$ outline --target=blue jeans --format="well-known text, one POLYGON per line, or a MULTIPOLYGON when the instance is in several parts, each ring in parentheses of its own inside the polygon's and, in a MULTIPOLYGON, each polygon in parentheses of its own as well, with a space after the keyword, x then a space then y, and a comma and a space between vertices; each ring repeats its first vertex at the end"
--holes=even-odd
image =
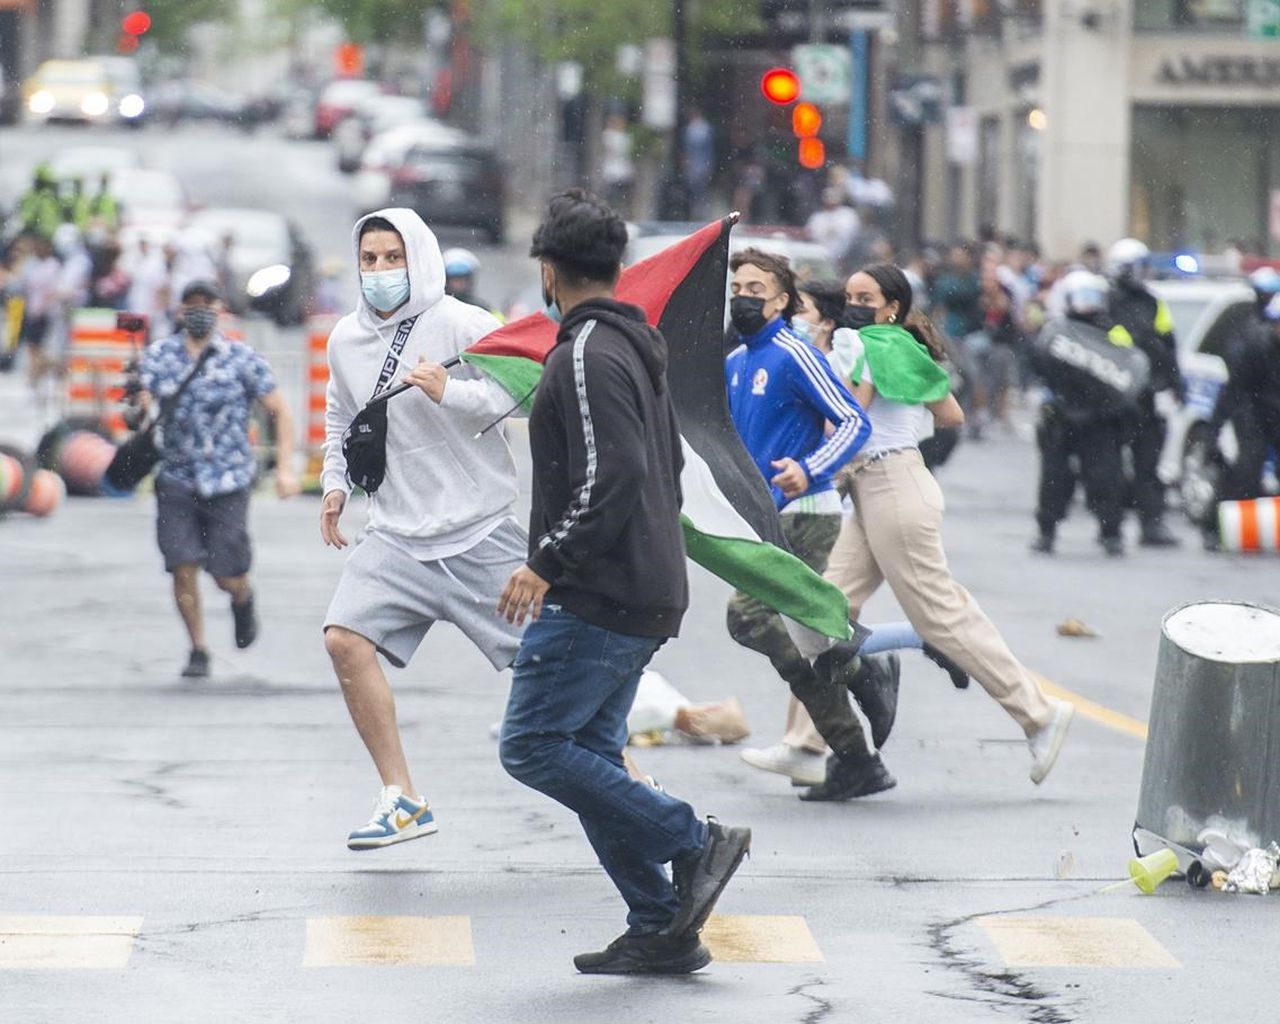
POLYGON ((628 923, 631 933, 655 932, 669 924, 679 906, 665 864, 698 854, 706 843, 707 829, 688 804, 631 777, 623 767, 622 751, 628 739, 626 721, 642 671, 663 641, 659 639, 624 635, 595 626, 555 606, 546 606, 539 620, 528 625, 513 667, 513 680, 502 728, 500 757, 508 774, 575 811, 600 861, 629 907, 628 923))

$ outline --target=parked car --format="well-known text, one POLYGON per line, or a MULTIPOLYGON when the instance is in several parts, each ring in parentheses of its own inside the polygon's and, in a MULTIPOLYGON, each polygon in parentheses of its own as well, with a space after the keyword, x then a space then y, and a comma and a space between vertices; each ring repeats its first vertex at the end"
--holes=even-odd
POLYGON ((294 224, 278 213, 256 208, 206 208, 193 215, 188 224, 190 234, 203 238, 209 251, 218 252, 224 239, 231 238, 228 260, 232 278, 226 285, 233 309, 250 309, 265 313, 282 325, 301 323, 305 318, 314 283, 314 255, 294 224))
POLYGON ((107 123, 114 119, 111 101, 114 86, 105 68, 98 61, 82 59, 78 60, 51 60, 44 62, 27 82, 24 90, 28 122, 38 124, 54 122, 107 123))
POLYGON ((505 178, 502 164, 493 148, 467 141, 463 143, 417 143, 408 150, 401 164, 391 169, 390 205, 411 208, 430 224, 469 226, 483 230, 492 243, 501 243, 505 236, 505 178))
POLYGON ((172 126, 186 121, 219 122, 249 130, 256 126, 260 118, 250 101, 242 95, 225 90, 204 82, 189 80, 171 80, 153 90, 152 111, 157 121, 172 126))
POLYGON ((133 59, 125 56, 110 55, 93 57, 104 69, 111 83, 110 102, 118 124, 139 129, 146 122, 147 106, 141 74, 137 64, 133 59))
POLYGON ((1159 468, 1161 479, 1178 489, 1187 516, 1200 522, 1213 499, 1213 455, 1220 448, 1230 455, 1234 453, 1234 438, 1228 426, 1221 437, 1212 437, 1208 423, 1228 374, 1223 357, 1226 347, 1255 313, 1254 292, 1245 282, 1235 279, 1191 279, 1154 281, 1149 285, 1154 293, 1167 304, 1173 318, 1179 364, 1184 380, 1183 404, 1171 418, 1159 468))
POLYGON ((351 115, 360 100, 381 93, 381 87, 377 82, 361 79, 338 79, 329 83, 321 92, 315 106, 314 134, 318 138, 328 138, 341 120, 351 115))
POLYGON ((191 211, 191 205, 180 181, 172 174, 165 171, 136 168, 122 168, 111 173, 109 188, 119 205, 121 226, 154 239, 161 239, 171 236, 180 229, 191 211))
POLYGON ((470 138, 465 133, 434 120, 425 119, 390 129, 375 136, 366 147, 354 183, 356 204, 362 212, 387 206, 391 198, 393 170, 402 165, 409 151, 416 145, 463 145, 470 138))
POLYGON ((366 147, 372 138, 392 128, 426 120, 426 111, 421 101, 411 97, 378 94, 361 100, 352 115, 342 120, 333 131, 332 136, 336 151, 338 170, 343 173, 353 173, 359 169, 366 147))

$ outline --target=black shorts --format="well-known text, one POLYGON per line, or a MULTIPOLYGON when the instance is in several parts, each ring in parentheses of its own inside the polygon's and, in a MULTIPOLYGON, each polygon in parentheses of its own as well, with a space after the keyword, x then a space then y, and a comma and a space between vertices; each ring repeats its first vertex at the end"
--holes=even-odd
POLYGON ((182 564, 197 564, 219 578, 233 578, 247 573, 251 564, 251 548, 247 525, 249 494, 248 489, 204 499, 190 489, 159 477, 156 482, 157 510, 157 540, 165 561, 165 569, 171 573, 182 564))

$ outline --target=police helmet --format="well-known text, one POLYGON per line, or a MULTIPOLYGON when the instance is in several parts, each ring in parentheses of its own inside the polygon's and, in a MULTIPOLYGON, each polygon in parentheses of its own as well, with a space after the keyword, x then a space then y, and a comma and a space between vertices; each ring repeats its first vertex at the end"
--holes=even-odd
POLYGON ((443 255, 444 268, 446 277, 467 277, 475 275, 480 266, 478 258, 471 251, 461 248, 452 248, 445 251, 443 255))
POLYGON ((1108 250, 1105 262, 1105 268, 1108 275, 1114 279, 1141 278, 1150 263, 1150 251, 1147 245, 1135 238, 1123 238, 1114 243, 1108 250))
POLYGON ((1254 290, 1260 302, 1267 302, 1271 296, 1280 294, 1280 271, 1270 266, 1263 266, 1252 272, 1249 276, 1249 284, 1254 290))
POLYGON ((1063 279, 1062 289, 1065 306, 1069 313, 1079 316, 1091 316, 1104 310, 1107 305, 1107 295, 1109 288, 1106 278, 1088 271, 1081 270, 1071 272, 1063 279))

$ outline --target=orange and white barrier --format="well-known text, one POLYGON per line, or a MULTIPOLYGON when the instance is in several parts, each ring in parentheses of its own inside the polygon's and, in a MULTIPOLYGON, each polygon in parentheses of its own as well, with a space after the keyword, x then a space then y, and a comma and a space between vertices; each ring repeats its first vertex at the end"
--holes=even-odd
POLYGON ((40 517, 48 516, 60 506, 67 494, 62 478, 55 473, 36 467, 34 460, 16 449, 7 448, 0 452, 0 512, 19 511, 40 517))
POLYGON ((122 415, 123 375, 127 363, 140 352, 144 342, 142 338, 116 327, 116 310, 95 308, 74 310, 71 323, 70 349, 68 354, 65 415, 70 418, 85 418, 99 421, 117 440, 129 434, 122 415))
POLYGON ((1280 497, 1265 497, 1256 499, 1221 502, 1218 507, 1220 542, 1223 550, 1243 552, 1280 552, 1280 497))
POLYGON ((306 407, 305 432, 306 469, 303 480, 304 488, 310 491, 319 489, 323 460, 323 447, 325 440, 325 420, 326 394, 329 377, 327 354, 328 338, 339 318, 335 316, 313 316, 307 320, 307 357, 304 364, 305 370, 304 394, 306 407))

